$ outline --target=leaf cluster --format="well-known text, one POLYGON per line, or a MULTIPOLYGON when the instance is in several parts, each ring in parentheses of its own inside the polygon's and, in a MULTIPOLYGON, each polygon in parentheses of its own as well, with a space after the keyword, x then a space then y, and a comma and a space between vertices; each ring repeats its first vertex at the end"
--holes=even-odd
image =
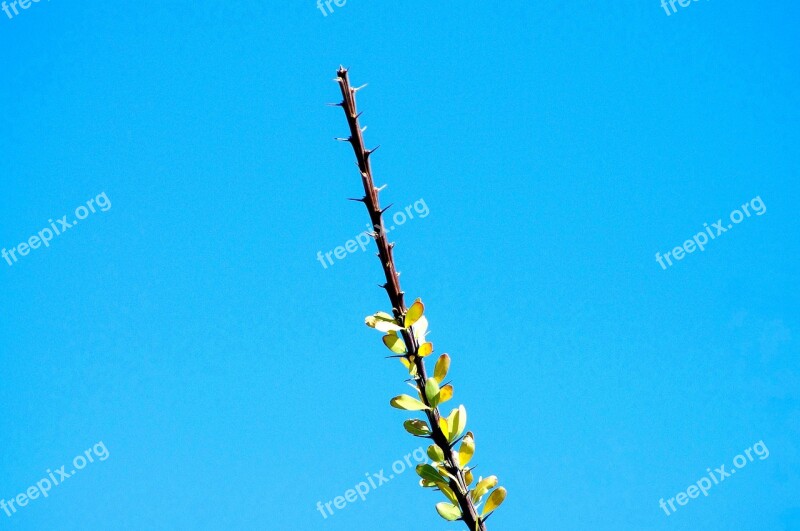
POLYGON ((427 453, 433 464, 419 464, 416 469, 422 487, 440 491, 447 500, 436 504, 436 512, 447 521, 463 520, 463 516, 460 498, 468 497, 476 509, 482 507, 478 521, 485 521, 506 499, 506 489, 498 486, 497 476, 478 477, 476 482, 470 463, 475 453, 475 437, 471 431, 466 431, 467 413, 463 405, 453 408, 446 417, 438 409, 453 398, 454 391, 453 384, 445 382, 451 363, 449 354, 440 355, 435 364, 433 376, 424 377, 424 359, 434 353, 433 343, 427 342, 428 322, 424 314, 424 304, 418 298, 403 315, 397 317, 385 312, 379 312, 365 318, 366 325, 384 333, 383 343, 393 354, 388 357, 399 359, 408 372, 410 379, 409 384, 415 391, 416 397, 405 393, 390 399, 390 405, 399 410, 425 412, 426 419, 412 418, 403 423, 405 430, 413 436, 430 439, 433 443, 428 448, 427 453))

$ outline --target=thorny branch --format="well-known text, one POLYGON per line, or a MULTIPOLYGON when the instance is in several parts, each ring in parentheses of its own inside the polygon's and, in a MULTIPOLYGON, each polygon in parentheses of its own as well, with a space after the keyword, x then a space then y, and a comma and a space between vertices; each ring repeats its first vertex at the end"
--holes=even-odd
MULTIPOLYGON (((386 282, 382 286, 386 291, 390 300, 395 318, 402 322, 407 311, 393 255, 394 243, 388 242, 383 222, 382 214, 392 205, 381 210, 379 194, 382 189, 375 186, 369 158, 376 149, 366 149, 363 137, 363 129, 358 122, 361 114, 357 111, 356 94, 362 87, 353 88, 350 84, 347 69, 340 67, 336 78, 342 93, 343 101, 337 105, 343 108, 350 130, 350 137, 337 139, 351 143, 361 176, 365 196, 356 200, 364 203, 368 211, 374 231, 372 235, 376 242, 386 282)), ((445 451, 445 468, 455 479, 449 479, 451 489, 455 494, 462 513, 462 518, 471 531, 486 531, 485 523, 478 517, 477 510, 469 494, 468 486, 463 473, 457 465, 458 461, 453 446, 457 441, 450 443, 440 427, 438 409, 433 407, 425 411, 432 431, 431 436, 435 444, 445 451)), ((402 334, 408 353, 408 358, 413 359, 417 370, 416 384, 422 398, 427 406, 431 406, 425 392, 425 386, 428 378, 423 357, 417 355, 419 344, 410 329, 403 329, 402 334)))

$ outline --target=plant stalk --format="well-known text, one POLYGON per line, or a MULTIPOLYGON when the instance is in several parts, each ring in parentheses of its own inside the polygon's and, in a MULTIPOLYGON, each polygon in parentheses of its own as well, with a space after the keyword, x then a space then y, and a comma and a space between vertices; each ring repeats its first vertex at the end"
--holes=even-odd
MULTIPOLYGON (((344 100, 337 105, 343 107, 350 131, 350 136, 343 140, 351 144, 355 154, 365 193, 364 197, 356 200, 365 204, 374 230, 373 234, 386 281, 382 286, 387 292, 395 318, 402 323, 407 310, 393 255, 394 243, 388 242, 382 216, 383 212, 389 208, 381 210, 379 198, 380 189, 375 186, 370 163, 370 156, 375 150, 366 149, 363 137, 363 130, 359 123, 360 114, 357 110, 356 93, 362 87, 356 88, 351 87, 347 70, 341 66, 337 72, 337 80, 344 100)), ((464 475, 457 465, 457 455, 439 426, 440 415, 437 408, 431 407, 426 413, 432 431, 431 438, 445 453, 445 468, 456 480, 449 479, 450 487, 454 492, 462 513, 462 518, 470 531, 486 531, 485 523, 480 520, 475 505, 471 499, 464 475)), ((425 386, 428 379, 424 359, 417 354, 419 346, 417 339, 410 330, 405 329, 401 332, 406 346, 409 358, 413 357, 417 371, 416 382, 420 395, 425 404, 430 407, 425 391, 425 386)))

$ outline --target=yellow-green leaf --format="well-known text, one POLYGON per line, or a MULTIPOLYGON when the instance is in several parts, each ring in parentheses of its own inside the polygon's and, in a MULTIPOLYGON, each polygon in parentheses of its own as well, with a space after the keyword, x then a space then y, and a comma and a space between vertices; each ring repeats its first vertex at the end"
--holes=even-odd
POLYGON ((461 512, 458 506, 444 502, 436 504, 436 509, 439 515, 443 518, 448 521, 455 521, 461 518, 461 512))
POLYGON ((437 407, 439 402, 439 398, 440 390, 437 381, 431 378, 426 381, 425 389, 425 393, 429 404, 433 407, 437 407))
POLYGON ((474 477, 471 469, 467 469, 465 472, 464 476, 466 483, 467 486, 471 485, 474 479, 474 477))
POLYGON ((449 369, 451 360, 447 353, 440 356, 435 365, 434 372, 434 378, 441 384, 446 377, 449 369))
POLYGON ((445 459, 444 452, 439 446, 434 444, 434 445, 429 446, 427 450, 427 454, 432 461, 442 463, 445 459))
POLYGON ((397 331, 402 329, 402 327, 398 325, 393 316, 385 312, 378 312, 375 314, 365 318, 365 324, 370 327, 378 330, 384 332, 397 331))
POLYGON ((405 329, 406 328, 413 326, 422 316, 424 312, 424 306, 420 299, 417 299, 407 311, 405 315, 404 322, 405 329))
POLYGON ((448 384, 440 389, 440 396, 439 403, 442 404, 452 399, 454 391, 452 384, 448 384))
POLYGON ((423 479, 434 482, 441 482, 445 481, 436 469, 432 466, 428 464, 421 464, 416 467, 416 471, 419 476, 423 479))
POLYGON ((439 426, 445 437, 449 440, 449 428, 447 419, 444 417, 440 417, 439 420, 439 426))
POLYGON ((396 332, 389 332, 387 335, 383 336, 383 341, 386 346, 392 351, 398 354, 405 354, 406 352, 405 346, 403 341, 401 337, 396 334, 396 332))
POLYGON ((506 489, 502 487, 499 487, 491 493, 486 502, 482 512, 482 517, 490 513, 496 509, 502 504, 506 497, 507 493, 506 489))
POLYGON ((463 433, 467 423, 467 412, 464 408, 464 406, 459 406, 451 412, 447 417, 447 425, 450 429, 450 435, 447 440, 451 442, 457 439, 463 433))
POLYGON ((471 432, 468 432, 466 436, 462 440, 458 453, 459 466, 462 468, 466 467, 474 455, 475 448, 475 444, 473 436, 471 432))
POLYGON ((417 369, 415 364, 410 360, 404 357, 402 357, 397 359, 401 360, 400 361, 406 368, 411 376, 415 376, 417 372, 417 369))
POLYGON ((431 409, 420 401, 408 395, 403 394, 393 398, 390 402, 390 406, 403 410, 409 410, 413 411, 426 410, 431 409))
POLYGON ((450 441, 454 440, 461 436, 466 427, 467 417, 466 408, 461 404, 457 410, 455 410, 455 414, 448 417, 448 424, 450 427, 450 441))
POLYGON ((443 477, 451 479, 453 481, 458 482, 458 479, 452 474, 447 471, 447 468, 444 463, 436 463, 434 466, 439 472, 443 477))
POLYGON ((443 482, 439 482, 435 484, 441 491, 452 503, 456 505, 458 504, 458 500, 455 494, 451 488, 447 484, 443 482))
POLYGON ((433 347, 432 343, 428 342, 421 344, 418 349, 417 354, 421 357, 425 357, 429 355, 433 352, 433 347))
POLYGON ((420 436, 425 436, 431 433, 430 429, 426 422, 418 419, 412 419, 404 422, 404 427, 406 431, 413 435, 420 436))
POLYGON ((486 493, 497 485, 498 481, 497 477, 493 475, 486 478, 480 478, 475 488, 471 493, 472 500, 477 503, 486 493))

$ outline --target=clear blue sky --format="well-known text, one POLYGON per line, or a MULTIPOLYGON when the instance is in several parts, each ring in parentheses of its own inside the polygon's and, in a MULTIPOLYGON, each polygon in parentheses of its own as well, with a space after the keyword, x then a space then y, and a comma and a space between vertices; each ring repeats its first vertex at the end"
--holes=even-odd
POLYGON ((362 205, 345 201, 361 192, 350 147, 332 141, 347 130, 332 80, 339 63, 350 67, 353 84, 370 83, 359 99, 369 145, 382 144, 373 164, 385 204, 410 205, 422 198, 430 213, 395 228, 396 256, 408 298, 423 297, 437 351, 452 354, 456 404, 465 403, 477 441, 476 474, 497 474, 510 496, 488 525, 491 530, 800 530, 800 316, 798 267, 800 12, 797 2, 699 1, 668 16, 656 0, 609 2, 374 2, 351 0, 325 17, 312 2, 42 2, 10 18, 0 11, 1 133, 0 247, 12 249, 104 192, 111 205, 9 264, 0 258, 0 364, 0 498, 8 501, 101 440, 109 453, 9 517, 0 511, 0 529, 153 529, 354 530, 462 529, 439 518, 432 507, 441 499, 407 471, 326 519, 316 509, 420 446, 400 426, 406 415, 387 406, 389 398, 406 390, 403 370, 363 321, 365 314, 389 309, 376 257, 360 250, 324 269, 316 256, 346 244, 368 221, 362 205), (769 454, 667 516, 659 505, 762 440, 769 454), (766 208, 664 270, 655 260, 757 196, 766 208))

